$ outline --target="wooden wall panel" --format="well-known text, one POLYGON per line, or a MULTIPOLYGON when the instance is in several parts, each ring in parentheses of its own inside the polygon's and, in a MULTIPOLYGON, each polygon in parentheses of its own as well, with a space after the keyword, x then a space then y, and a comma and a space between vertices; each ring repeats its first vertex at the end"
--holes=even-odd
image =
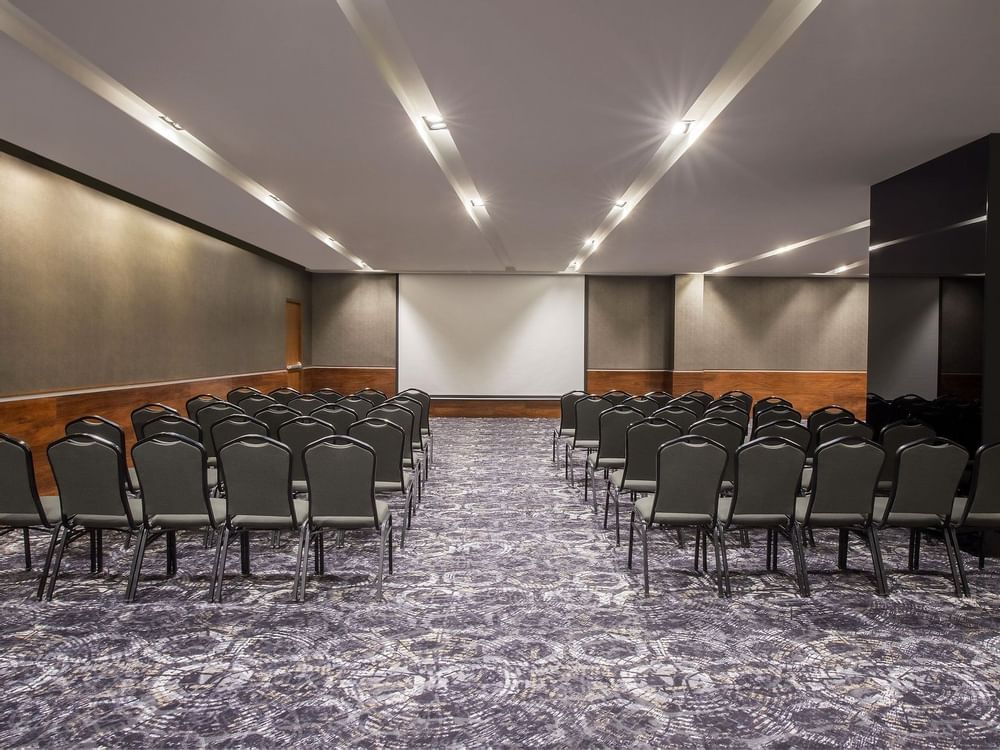
POLYGON ((304 372, 305 388, 311 392, 323 388, 331 388, 346 395, 370 387, 391 395, 397 393, 397 372, 395 367, 307 367, 304 372))
POLYGON ((848 409, 860 418, 864 418, 866 411, 867 374, 862 371, 726 371, 716 370, 703 372, 702 388, 715 396, 730 390, 743 390, 751 394, 755 400, 771 395, 778 395, 792 402, 796 408, 805 415, 818 408, 835 403, 848 409))
POLYGON ((586 390, 591 393, 602 393, 612 390, 622 390, 632 394, 642 394, 655 390, 663 390, 670 391, 672 373, 668 370, 588 370, 586 374, 586 390))
POLYGON ((530 417, 537 418, 560 418, 559 400, 509 399, 433 399, 431 413, 432 417, 479 417, 502 418, 530 417))
POLYGON ((674 371, 671 375, 670 388, 666 389, 671 393, 675 395, 679 395, 689 391, 703 389, 705 372, 700 371, 674 371))

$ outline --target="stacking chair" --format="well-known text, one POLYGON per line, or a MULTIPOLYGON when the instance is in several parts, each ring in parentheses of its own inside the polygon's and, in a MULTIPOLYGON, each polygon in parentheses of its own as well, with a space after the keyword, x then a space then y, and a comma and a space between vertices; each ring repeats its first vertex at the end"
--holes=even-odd
POLYGON ((725 393, 720 396, 720 400, 723 399, 735 401, 739 403, 748 413, 753 409, 753 399, 751 395, 743 391, 737 390, 733 390, 725 393))
POLYGON ((626 431, 626 440, 625 463, 623 469, 611 471, 607 489, 604 519, 604 528, 607 528, 608 516, 608 496, 614 499, 616 546, 620 546, 620 526, 619 517, 620 497, 623 492, 628 492, 634 506, 637 494, 654 492, 656 488, 657 464, 657 451, 661 445, 682 435, 683 431, 679 426, 665 419, 652 417, 630 425, 626 431))
POLYGON ((1000 442, 982 446, 977 451, 968 498, 957 498, 952 514, 952 525, 954 529, 974 530, 979 532, 979 569, 985 568, 984 535, 986 530, 1000 528, 1000 442))
POLYGON ((626 432, 629 426, 644 419, 643 413, 624 402, 619 405, 603 411, 599 416, 599 438, 596 452, 589 453, 585 467, 585 478, 583 492, 584 501, 586 501, 588 486, 588 481, 590 486, 594 513, 597 514, 596 472, 602 469, 606 478, 612 469, 624 469, 626 445, 626 432))
POLYGON ((645 397, 653 400, 660 406, 666 406, 673 398, 672 394, 661 390, 656 390, 644 394, 645 397))
MULTIPOLYGON (((375 497, 376 470, 376 452, 372 447, 358 440, 345 436, 330 436, 313 442, 304 450, 303 461, 310 491, 308 533, 314 545, 317 573, 325 573, 324 532, 332 531, 340 535, 347 531, 373 529, 379 535, 378 566, 375 599, 382 602, 383 576, 386 548, 388 547, 388 573, 393 573, 392 539, 393 531, 392 515, 388 503, 375 497)), ((305 599, 306 574, 304 568, 301 583, 301 599, 305 599)))
POLYGON ((777 396, 770 396, 759 400, 754 404, 751 414, 754 418, 760 411, 777 406, 784 406, 789 408, 793 408, 793 404, 785 399, 777 396))
POLYGON ((591 452, 597 449, 599 444, 599 422, 600 414, 605 410, 614 406, 610 401, 602 397, 594 396, 587 396, 576 401, 574 405, 576 426, 572 438, 566 445, 565 451, 567 464, 569 465, 570 481, 571 485, 575 485, 575 471, 572 459, 574 451, 584 451, 586 459, 591 452))
POLYGON ((227 393, 226 400, 235 405, 239 405, 242 400, 247 397, 256 394, 260 395, 261 393, 258 389, 248 386, 241 386, 231 390, 227 393))
POLYGON ((407 388, 399 394, 399 396, 411 398, 417 401, 421 404, 422 410, 420 420, 420 430, 425 450, 425 463, 428 470, 433 462, 433 434, 431 430, 429 417, 431 409, 432 398, 427 392, 414 388, 407 388))
MULTIPOLYGON (((219 401, 205 406, 197 411, 197 421, 202 430, 203 444, 207 453, 208 466, 215 466, 217 462, 217 446, 213 438, 213 426, 218 422, 231 416, 244 414, 241 408, 226 402, 219 401)), ((252 396, 243 400, 247 401, 253 398, 252 396)))
POLYGON ((646 417, 651 416, 661 406, 658 402, 651 398, 644 396, 634 396, 624 401, 623 405, 633 408, 639 411, 646 417))
POLYGON ((700 419, 706 410, 707 404, 700 399, 688 394, 684 394, 673 399, 668 405, 669 406, 684 408, 692 412, 696 417, 700 419))
POLYGON ((137 436, 138 441, 156 434, 167 433, 172 433, 181 435, 197 442, 202 442, 202 434, 201 427, 195 422, 179 415, 167 414, 142 424, 141 434, 137 436))
POLYGON ((716 402, 705 411, 702 419, 715 418, 723 418, 740 426, 745 436, 749 427, 749 415, 745 409, 738 405, 738 402, 733 401, 731 402, 716 402))
MULTIPOLYGON (((657 475, 654 493, 637 500, 634 504, 630 519, 628 567, 632 566, 634 532, 638 529, 642 541, 644 590, 645 596, 649 597, 648 536, 654 524, 671 528, 695 528, 699 537, 711 535, 716 547, 716 572, 719 597, 723 595, 722 565, 719 560, 718 500, 723 473, 727 462, 727 450, 708 438, 688 434, 661 445, 657 452, 657 475)), ((698 554, 696 549, 695 564, 697 569, 698 554)))
POLYGON ((969 593, 952 520, 956 492, 969 458, 966 450, 950 440, 932 437, 905 444, 897 450, 894 465, 895 474, 890 497, 876 496, 874 510, 875 522, 882 528, 904 528, 910 531, 908 568, 912 571, 919 569, 921 531, 925 529, 939 530, 943 535, 956 597, 969 593))
POLYGON ((262 410, 271 406, 279 405, 278 401, 268 396, 261 394, 252 394, 240 400, 239 408, 249 415, 254 416, 262 410))
POLYGON ((815 410, 807 417, 807 426, 810 432, 811 440, 807 457, 810 458, 818 445, 818 435, 819 431, 823 426, 832 422, 844 419, 854 419, 854 414, 850 411, 842 407, 834 405, 830 405, 815 410))
POLYGON ((218 421, 211 427, 213 445, 220 447, 234 440, 247 436, 267 436, 268 429, 265 423, 255 418, 245 414, 234 414, 218 421))
POLYGON ((417 483, 417 505, 422 502, 423 467, 421 457, 415 454, 415 450, 419 451, 419 423, 418 418, 410 408, 399 403, 394 403, 387 401, 369 412, 368 418, 384 419, 397 425, 403 429, 407 439, 406 445, 404 446, 403 467, 414 472, 417 483))
POLYGON ((313 394, 303 394, 289 401, 287 405, 301 414, 306 415, 328 403, 327 401, 313 394))
POLYGON ((131 413, 131 421, 134 435, 136 440, 140 440, 142 435, 142 429, 145 424, 162 416, 171 415, 180 415, 177 410, 169 406, 158 403, 149 403, 135 409, 131 413))
POLYGON ((428 450, 429 436, 423 432, 422 425, 425 418, 425 411, 423 402, 407 394, 399 394, 387 400, 381 405, 398 405, 410 410, 414 416, 414 428, 412 434, 412 450, 421 453, 424 481, 428 478, 429 465, 428 450))
POLYGON ((375 450, 376 456, 375 494, 401 494, 403 498, 406 520, 402 527, 400 543, 400 550, 405 546, 406 529, 411 525, 413 502, 414 472, 404 470, 403 459, 407 436, 403 429, 396 424, 385 419, 368 418, 352 424, 349 430, 349 436, 366 444, 375 450))
POLYGON ((879 434, 878 441, 886 451, 886 459, 879 479, 878 490, 879 495, 887 495, 891 492, 893 481, 897 474, 896 467, 899 448, 909 443, 936 437, 936 433, 931 427, 916 419, 911 418, 892 422, 884 427, 879 434))
POLYGON ((286 405, 281 404, 277 404, 263 409, 256 414, 255 418, 267 425, 269 437, 278 438, 278 431, 281 425, 301 415, 298 411, 286 405))
POLYGON ((322 388, 315 391, 313 394, 329 404, 335 403, 341 399, 343 395, 333 389, 327 388, 322 388))
POLYGON ((62 508, 60 536, 47 586, 47 599, 52 600, 65 549, 69 543, 86 533, 90 536, 91 558, 91 573, 103 571, 103 531, 108 530, 130 533, 140 530, 142 512, 140 500, 126 493, 126 467, 123 454, 116 445, 96 435, 80 433, 68 435, 51 443, 47 451, 51 468, 56 481, 62 508))
MULTIPOLYGON (((199 530, 215 532, 225 521, 225 500, 209 496, 207 453, 201 444, 176 434, 156 434, 137 443, 132 450, 132 459, 143 488, 141 528, 135 550, 125 596, 127 602, 134 601, 147 545, 163 534, 165 538, 167 551, 167 575, 174 575, 177 570, 176 532, 199 530)), ((210 583, 209 600, 213 598, 210 583)))
MULTIPOLYGON (((556 448, 559 440, 571 440, 575 432, 576 420, 575 404, 578 399, 587 397, 587 392, 577 390, 564 393, 560 399, 560 423, 558 429, 552 432, 552 461, 557 462, 556 448)), ((568 461, 565 466, 566 477, 568 480, 568 461)))
POLYGON ((290 387, 279 387, 269 392, 267 395, 272 398, 280 404, 287 405, 293 400, 301 395, 299 391, 290 387))
POLYGON ((844 437, 849 437, 867 440, 873 440, 874 436, 871 426, 853 418, 845 418, 829 422, 820 427, 816 434, 816 447, 825 443, 844 437))
POLYGON ((30 534, 33 530, 49 532, 50 542, 38 586, 37 597, 42 598, 58 536, 62 518, 59 496, 39 496, 36 486, 32 454, 28 444, 0 432, 0 535, 19 532, 23 534, 25 570, 32 569, 30 534))
POLYGON ((282 424, 278 429, 277 440, 289 447, 292 453, 292 492, 298 495, 310 492, 306 479, 306 474, 303 462, 303 453, 306 447, 317 440, 334 436, 336 432, 335 428, 329 424, 311 416, 299 416, 282 424))
POLYGON ((735 479, 735 454, 738 448, 743 444, 746 434, 743 426, 727 419, 713 416, 704 418, 694 423, 687 434, 698 436, 712 441, 726 450, 727 456, 727 462, 724 468, 722 479, 722 485, 727 490, 731 490, 735 479))
POLYGON ((687 407, 672 402, 672 403, 655 411, 651 416, 671 421, 676 425, 681 428, 682 433, 686 433, 690 428, 699 418, 699 414, 687 407))
POLYGON ((219 448, 219 460, 223 481, 226 487, 226 524, 218 536, 217 559, 212 588, 215 601, 221 603, 229 538, 234 533, 239 535, 241 555, 241 571, 244 576, 250 575, 250 531, 279 532, 289 530, 299 533, 298 555, 293 584, 293 598, 298 602, 300 595, 300 577, 304 572, 307 537, 309 504, 307 500, 294 498, 291 489, 292 454, 289 448, 276 440, 262 436, 244 436, 219 448))
POLYGON ((731 596, 727 552, 724 531, 756 528, 767 529, 766 570, 777 570, 777 547, 781 534, 787 534, 791 543, 799 593, 804 596, 802 567, 803 563, 801 529, 794 521, 796 505, 805 458, 805 451, 782 438, 762 437, 745 444, 736 451, 736 478, 733 496, 719 498, 719 531, 725 595, 731 596))
POLYGON ((373 388, 367 387, 356 392, 352 395, 363 398, 371 402, 375 406, 381 405, 383 403, 387 400, 387 395, 383 392, 373 388))
POLYGON ((351 409, 338 403, 336 404, 328 404, 309 413, 310 416, 323 421, 333 426, 337 435, 346 435, 351 424, 358 420, 358 415, 351 409))
MULTIPOLYGON (((795 521, 801 529, 831 528, 840 530, 838 569, 846 570, 849 532, 854 531, 865 535, 871 555, 877 594, 887 595, 877 526, 873 522, 875 491, 885 454, 881 446, 867 439, 855 437, 841 437, 833 440, 820 442, 815 451, 811 483, 808 494, 796 500, 795 521)), ((803 553, 802 570, 804 596, 810 594, 807 566, 803 553)), ((818 434, 823 435, 824 429, 820 429, 818 434)))
POLYGON ((190 399, 186 402, 185 407, 188 418, 193 421, 197 421, 197 412, 206 405, 222 400, 212 394, 201 394, 190 399))
POLYGON ((770 423, 780 421, 790 421, 799 423, 803 420, 801 413, 791 407, 779 405, 767 408, 757 412, 754 418, 754 423, 755 429, 770 423))
MULTIPOLYGON (((108 441, 114 445, 122 455, 125 455, 125 433, 119 425, 103 417, 95 415, 90 415, 73 420, 65 425, 65 435, 83 434, 94 435, 108 441)), ((127 467, 125 475, 125 488, 130 493, 137 493, 139 488, 135 470, 127 467)))
POLYGON ((753 439, 765 437, 777 437, 782 438, 799 447, 803 452, 807 451, 811 437, 807 428, 798 421, 786 420, 781 420, 758 425, 751 434, 753 439))
POLYGON ((351 395, 343 398, 336 402, 337 405, 347 408, 355 412, 359 420, 367 417, 368 412, 372 410, 375 406, 373 402, 363 397, 351 395))
POLYGON ((698 401, 702 406, 703 411, 714 400, 710 393, 696 389, 683 394, 683 397, 690 398, 698 401))
POLYGON ((601 397, 612 404, 612 406, 618 405, 631 398, 631 394, 621 390, 613 389, 601 395, 601 397))

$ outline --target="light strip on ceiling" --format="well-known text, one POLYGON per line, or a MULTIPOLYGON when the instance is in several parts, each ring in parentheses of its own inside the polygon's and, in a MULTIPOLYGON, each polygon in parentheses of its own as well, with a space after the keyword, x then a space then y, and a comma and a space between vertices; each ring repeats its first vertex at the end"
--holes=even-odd
MULTIPOLYGON (((638 204, 775 54, 814 10, 818 7, 820 0, 773 0, 756 23, 680 121, 688 124, 687 129, 674 127, 620 199, 627 201, 630 211, 638 204)), ((597 248, 628 214, 620 209, 612 209, 592 237, 596 239, 596 244, 584 246, 567 268, 567 272, 578 270, 597 248)))
POLYGON ((779 247, 742 260, 718 266, 705 273, 711 274, 718 274, 754 262, 780 255, 811 245, 846 234, 868 228, 871 220, 864 220, 854 224, 823 234, 797 242, 779 247))
POLYGON ((870 252, 903 243, 928 235, 969 226, 987 221, 988 216, 986 214, 946 226, 937 228, 921 234, 912 235, 876 244, 869 247, 870 252))
POLYGON ((422 141, 449 182, 474 223, 484 236, 499 262, 506 268, 512 265, 499 233, 461 156, 449 128, 430 130, 426 118, 433 119, 442 117, 428 86, 387 5, 383 0, 338 0, 339 5, 355 33, 362 42, 386 83, 399 101, 422 141))
POLYGON ((850 264, 844 264, 826 272, 815 274, 817 276, 827 276, 838 275, 865 266, 868 262, 867 258, 850 264))
POLYGON ((0 0, 0 30, 40 58, 130 117, 153 131, 290 221, 300 227, 362 270, 371 270, 367 263, 351 253, 327 231, 320 229, 265 187, 244 173, 181 126, 135 93, 82 56, 6 0, 0 0))

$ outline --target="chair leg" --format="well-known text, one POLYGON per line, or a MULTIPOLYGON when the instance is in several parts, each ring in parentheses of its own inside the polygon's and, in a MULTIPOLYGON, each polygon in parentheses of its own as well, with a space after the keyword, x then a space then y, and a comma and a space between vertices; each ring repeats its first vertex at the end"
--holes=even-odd
POLYGON ((811 595, 808 577, 808 571, 805 559, 803 547, 803 542, 804 534, 802 528, 799 524, 793 522, 790 531, 790 535, 800 595, 807 598, 811 595))
POLYGON ((721 544, 720 537, 721 535, 717 526, 711 529, 713 537, 713 545, 715 550, 716 580, 718 592, 718 596, 721 598, 725 596, 723 578, 723 571, 721 559, 721 544))
POLYGON ((88 532, 90 551, 90 571, 92 574, 97 572, 97 553, 96 530, 90 529, 88 532))
POLYGON ((922 537, 922 533, 920 529, 915 529, 912 531, 913 545, 913 570, 918 571, 920 567, 920 552, 922 537))
POLYGON ((955 551, 952 545, 952 540, 947 526, 943 532, 944 540, 953 582, 955 597, 962 598, 962 588, 957 567, 955 551))
POLYGON ((380 541, 378 554, 379 556, 375 599, 380 602, 384 599, 382 594, 386 539, 388 534, 388 521, 380 530, 380 541))
POLYGON ((724 529, 720 525, 718 534, 719 540, 719 544, 721 548, 722 572, 726 597, 731 597, 731 588, 728 561, 728 555, 724 529))
POLYGON ((144 525, 140 531, 139 539, 136 544, 125 596, 125 601, 129 603, 134 602, 137 591, 137 586, 145 551, 148 535, 148 530, 144 525))
POLYGON ((707 529, 702 529, 702 570, 707 573, 708 567, 708 563, 707 550, 709 538, 707 529))
POLYGON ((25 570, 30 571, 32 567, 30 540, 30 531, 27 527, 23 529, 23 542, 24 548, 25 570))
POLYGON ((299 533, 299 539, 296 570, 293 579, 293 600, 296 602, 302 602, 305 598, 305 584, 307 576, 308 562, 308 549, 310 541, 310 527, 308 522, 302 524, 299 533))
POLYGON ((250 564, 250 545, 249 532, 244 530, 240 532, 239 539, 241 558, 241 574, 244 576, 249 576, 251 571, 250 564))
POLYGON ((99 528, 96 532, 96 548, 97 570, 99 572, 103 572, 104 568, 103 539, 103 530, 99 528))
POLYGON ((951 534, 952 544, 955 554, 963 595, 967 597, 971 595, 966 574, 964 565, 961 554, 961 550, 958 542, 957 531, 956 527, 950 527, 949 530, 951 534))
POLYGON ((633 509, 631 513, 629 525, 629 539, 627 563, 627 568, 632 569, 633 547, 635 511, 633 505, 633 509))
POLYGON ((608 520, 610 504, 611 485, 609 481, 606 486, 605 507, 604 511, 604 515, 603 528, 606 530, 608 527, 608 520))
POLYGON ((391 576, 393 573, 393 535, 394 531, 391 516, 389 516, 388 523, 389 523, 388 542, 388 557, 389 561, 388 572, 391 576))
POLYGON ((700 528, 696 528, 695 546, 694 555, 694 569, 697 573, 699 569, 702 530, 700 528))
POLYGON ((749 533, 747 529, 740 529, 739 533, 740 539, 740 546, 744 548, 749 548, 750 544, 749 533))
POLYGON ((647 524, 643 523, 641 527, 641 533, 643 549, 643 567, 644 589, 644 596, 648 598, 649 594, 649 581, 648 558, 648 535, 650 527, 647 524))
POLYGON ((46 581, 50 571, 55 550, 61 528, 61 525, 56 525, 52 531, 46 557, 39 582, 37 594, 37 599, 41 600, 44 594, 46 581))
POLYGON ((808 530, 808 535, 809 545, 814 548, 816 547, 816 544, 812 528, 810 527, 808 530))
POLYGON ((54 593, 56 582, 61 565, 62 558, 71 532, 70 528, 64 527, 61 540, 58 547, 48 586, 46 597, 48 601, 52 600, 54 593))
POLYGON ((837 565, 839 570, 846 570, 848 557, 849 531, 846 529, 839 529, 838 552, 838 560, 837 565))
POLYGON ((176 574, 177 570, 177 556, 176 531, 168 531, 166 535, 167 553, 167 575, 172 576, 176 574))
POLYGON ((214 577, 214 590, 210 589, 210 601, 214 600, 217 604, 222 602, 222 596, 226 562, 230 534, 230 530, 228 526, 224 526, 221 533, 218 536, 218 548, 216 566, 216 574, 214 577))
POLYGON ((771 567, 772 563, 772 549, 775 544, 775 541, 772 529, 767 529, 766 536, 766 553, 765 570, 769 572, 773 569, 771 567))
POLYGON ((985 530, 980 532, 979 537, 978 560, 978 569, 983 570, 985 566, 985 530))
POLYGON ((881 596, 889 596, 889 587, 887 574, 881 549, 881 542, 878 527, 873 525, 871 528, 871 540, 874 546, 874 558, 877 562, 878 566, 878 575, 881 585, 881 596))

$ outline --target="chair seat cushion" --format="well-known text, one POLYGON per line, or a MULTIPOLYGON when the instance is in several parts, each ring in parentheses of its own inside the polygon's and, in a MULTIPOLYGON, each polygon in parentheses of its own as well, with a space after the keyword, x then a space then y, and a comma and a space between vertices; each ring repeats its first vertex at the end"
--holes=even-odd
POLYGON ((17 528, 23 528, 39 526, 52 526, 61 522, 61 508, 58 496, 41 496, 40 499, 45 519, 40 519, 37 513, 0 513, 0 527, 17 528))
POLYGON ((624 480, 624 469, 612 471, 610 478, 612 483, 620 490, 634 491, 642 493, 649 493, 656 491, 656 484, 655 480, 638 480, 632 479, 628 480, 624 480))
POLYGON ((567 438, 572 438, 575 434, 575 428, 560 428, 557 432, 557 437, 567 438))
POLYGON ((82 514, 78 514, 72 518, 73 525, 86 528, 123 530, 138 527, 143 521, 141 500, 134 497, 126 497, 134 524, 131 528, 126 514, 116 515, 82 514))
POLYGON ((313 516, 312 525, 316 528, 354 529, 377 526, 381 526, 389 516, 390 512, 388 503, 381 500, 375 500, 377 519, 377 525, 371 516, 313 516))
MULTIPOLYGON (((206 512, 198 514, 157 514, 149 518, 149 527, 154 530, 165 529, 199 529, 213 526, 212 520, 206 512)), ((211 507, 217 526, 225 523, 226 503, 224 498, 210 498, 211 507)))
MULTIPOLYGON (((834 512, 813 512, 810 517, 808 525, 814 528, 840 528, 863 525, 867 522, 868 518, 864 514, 847 512, 842 513, 834 512)), ((796 499, 795 520, 802 525, 806 523, 806 514, 810 497, 802 496, 796 499)))
POLYGON ((295 516, 294 520, 289 516, 237 515, 232 518, 232 527, 240 529, 281 530, 287 529, 291 526, 298 528, 307 520, 309 507, 308 500, 296 498, 292 500, 295 516))
MULTIPOLYGON (((658 511, 652 521, 654 523, 659 523, 684 526, 706 525, 712 523, 712 516, 707 514, 677 513, 658 511)), ((649 523, 653 508, 655 497, 651 495, 637 500, 634 507, 636 513, 645 523, 649 523)))
POLYGON ((573 449, 595 449, 599 447, 599 440, 574 440, 572 444, 573 449))
POLYGON ((940 527, 944 525, 945 521, 943 517, 931 514, 917 513, 886 512, 889 501, 888 497, 879 496, 875 498, 873 517, 875 522, 886 526, 908 528, 921 528, 940 527))
POLYGON ((217 468, 213 467, 208 467, 206 470, 206 482, 210 490, 211 489, 218 485, 219 477, 219 472, 217 468))
POLYGON ((413 482, 413 474, 404 474, 402 482, 392 482, 375 480, 375 489, 376 493, 393 492, 405 492, 409 489, 413 482))
POLYGON ((601 469, 610 468, 615 469, 624 467, 625 461, 624 457, 620 458, 612 457, 604 457, 598 458, 597 454, 591 454, 587 459, 590 466, 595 469, 601 469))
POLYGON ((291 485, 293 492, 298 493, 308 493, 308 484, 306 480, 292 480, 291 485))
MULTIPOLYGON (((753 528, 764 528, 782 526, 788 524, 788 517, 782 514, 747 514, 734 514, 729 523, 733 526, 741 526, 753 528)), ((733 506, 733 498, 728 496, 720 498, 718 514, 721 521, 726 522, 733 506)))

